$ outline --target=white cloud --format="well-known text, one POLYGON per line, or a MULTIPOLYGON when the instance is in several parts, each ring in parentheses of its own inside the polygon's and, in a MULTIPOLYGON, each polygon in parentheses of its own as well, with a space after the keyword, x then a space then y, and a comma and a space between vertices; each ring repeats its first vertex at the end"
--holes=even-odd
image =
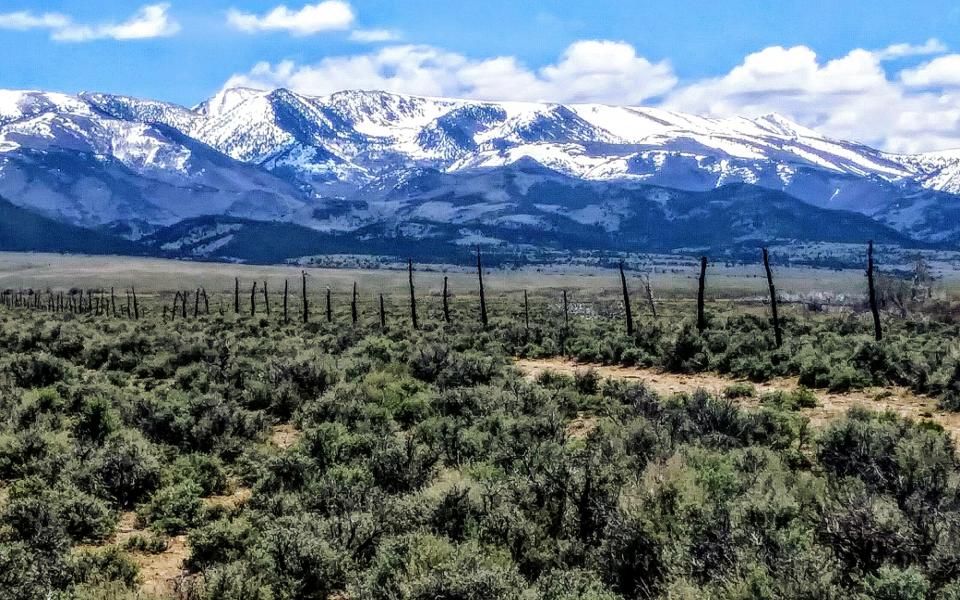
POLYGON ((386 47, 374 53, 327 58, 314 65, 297 65, 288 61, 276 64, 260 63, 247 74, 234 76, 227 84, 263 88, 286 87, 310 94, 322 95, 345 89, 372 89, 428 95, 441 95, 480 99, 636 104, 668 92, 677 82, 669 63, 653 63, 637 55, 633 47, 626 43, 605 41, 581 41, 570 46, 556 63, 537 70, 531 70, 511 56, 480 60, 470 59, 460 54, 429 46, 403 45, 386 47))
POLYGON ((132 17, 121 23, 109 23, 92 25, 75 23, 69 16, 58 13, 50 13, 36 14, 24 11, 12 13, 0 14, 0 29, 26 30, 37 29, 48 30, 52 40, 67 42, 78 42, 102 39, 128 40, 164 37, 176 34, 180 29, 179 24, 168 16, 170 4, 154 4, 141 7, 132 17))
POLYGON ((906 86, 927 88, 940 86, 949 87, 960 87, 960 54, 951 54, 936 58, 915 68, 904 70, 901 74, 901 79, 906 86))
MULTIPOLYGON (((907 56, 908 50, 901 46, 875 51, 856 49, 837 59, 820 61, 815 52, 803 45, 790 48, 771 47, 752 54, 724 76, 693 82, 672 92, 663 103, 667 108, 715 116, 739 115, 753 117, 772 112, 780 113, 832 137, 859 141, 892 151, 912 152, 960 146, 960 97, 947 91, 915 91, 896 78, 889 78, 881 63, 894 55, 907 56)), ((902 75, 905 81, 921 81, 921 75, 908 76, 905 70, 902 75)), ((927 50, 939 50, 931 44, 927 50)))
POLYGON ((68 26, 71 20, 65 15, 58 13, 45 13, 37 15, 26 11, 20 11, 18 12, 0 14, 0 29, 6 29, 24 31, 32 29, 56 29, 68 26))
POLYGON ((387 29, 356 29, 350 33, 349 40, 362 43, 372 43, 394 41, 398 40, 401 36, 399 32, 387 29))
POLYGON ((308 94, 323 95, 346 89, 373 89, 402 93, 492 100, 586 102, 631 105, 650 103, 669 109, 713 116, 758 116, 777 112, 834 138, 858 141, 893 152, 912 152, 960 147, 960 53, 940 56, 914 67, 888 71, 889 61, 945 52, 942 44, 934 39, 922 45, 896 44, 880 50, 855 49, 842 56, 824 61, 808 46, 768 47, 747 56, 723 76, 692 81, 681 85, 668 62, 654 63, 638 55, 629 43, 606 41, 579 41, 568 47, 552 64, 533 70, 511 55, 479 60, 431 46, 393 45, 368 53, 326 58, 308 66, 292 62, 260 63, 247 73, 234 76, 228 83, 264 89, 285 87, 308 94))
POLYGON ((925 56, 941 54, 947 51, 946 45, 936 38, 932 38, 920 45, 914 45, 905 43, 893 44, 882 50, 876 52, 877 56, 882 60, 890 60, 908 57, 919 56, 925 56))
POLYGON ((251 33, 277 31, 285 31, 297 36, 306 36, 326 31, 345 30, 351 26, 355 18, 351 4, 342 0, 327 0, 314 4, 308 4, 297 10, 292 10, 282 5, 261 16, 232 9, 227 13, 227 21, 230 26, 244 32, 251 33))

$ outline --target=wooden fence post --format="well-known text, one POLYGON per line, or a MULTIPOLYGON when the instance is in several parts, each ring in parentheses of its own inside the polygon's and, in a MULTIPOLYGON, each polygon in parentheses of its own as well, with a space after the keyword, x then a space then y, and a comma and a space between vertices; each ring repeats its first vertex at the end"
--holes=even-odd
POLYGON ((702 333, 706 328, 706 320, 704 306, 705 283, 706 271, 708 260, 706 256, 702 256, 698 288, 697 319, 697 325, 698 331, 702 333))
POLYGON ((776 347, 779 348, 782 346, 782 333, 778 313, 778 309, 777 296, 769 260, 768 248, 762 248, 763 259, 769 290, 771 305, 771 310, 775 336, 776 347))
POLYGON ((619 264, 619 268, 624 306, 626 318, 626 327, 628 336, 633 336, 634 332, 634 326, 632 313, 628 288, 624 270, 624 264, 622 259, 619 264))
POLYGON ((415 292, 414 287, 412 258, 408 258, 408 274, 410 298, 411 322, 414 330, 418 329, 418 324, 415 292))
POLYGON ((652 287, 649 274, 647 274, 644 279, 644 283, 646 295, 649 307, 651 311, 652 315, 656 320, 657 316, 657 312, 652 290, 652 287))
POLYGON ((252 284, 250 299, 251 305, 251 316, 255 316, 256 312, 256 299, 257 285, 257 281, 254 281, 252 284))
POLYGON ((874 278, 873 240, 870 240, 868 246, 868 266, 867 270, 869 303, 873 318, 875 337, 876 342, 882 341, 882 329, 879 311, 877 303, 874 278))
POLYGON ((481 256, 481 252, 479 246, 477 248, 477 269, 479 286, 481 317, 481 322, 484 329, 488 328, 488 318, 485 297, 485 291, 484 289, 481 256))
POLYGON ((308 302, 307 288, 306 277, 306 272, 302 270, 302 317, 303 323, 307 323, 309 319, 308 302))
POLYGON ((529 308, 528 293, 526 289, 524 289, 524 315, 525 329, 528 334, 529 332, 529 326, 530 328, 529 319, 529 308))
POLYGON ((326 319, 328 323, 332 323, 332 307, 331 290, 329 286, 327 286, 326 291, 326 302, 325 309, 326 319))
POLYGON ((235 314, 239 315, 240 311, 239 292, 239 278, 235 278, 234 302, 235 314))
POLYGON ((386 319, 384 303, 384 298, 382 293, 380 293, 379 298, 379 304, 380 324, 382 329, 385 329, 386 325, 386 319))
POLYGON ((263 285, 263 293, 266 313, 268 317, 271 315, 270 302, 268 293, 267 280, 264 280, 263 285))
POLYGON ((140 314, 137 295, 136 294, 135 287, 131 287, 133 302, 134 312, 134 316, 135 320, 139 320, 140 314))
POLYGON ((448 277, 444 275, 443 293, 442 304, 444 320, 446 323, 450 323, 450 316, 448 300, 448 277))
POLYGON ((358 283, 354 282, 351 303, 351 311, 352 321, 353 325, 356 325, 358 321, 357 291, 357 284, 358 283))
POLYGON ((284 324, 288 323, 288 281, 286 278, 284 281, 283 304, 283 320, 284 324))

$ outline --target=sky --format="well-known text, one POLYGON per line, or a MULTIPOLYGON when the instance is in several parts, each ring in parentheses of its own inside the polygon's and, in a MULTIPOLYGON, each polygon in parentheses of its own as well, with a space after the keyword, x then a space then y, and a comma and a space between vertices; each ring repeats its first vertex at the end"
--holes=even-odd
POLYGON ((295 0, 282 5, 275 0, 168 0, 157 3, 121 0, 0 0, 0 87, 68 92, 99 91, 165 100, 192 106, 227 86, 282 87, 317 96, 344 89, 375 89, 414 94, 484 99, 645 105, 712 116, 759 116, 773 111, 829 135, 899 152, 960 148, 960 4, 954 0, 778 0, 670 1, 622 0, 480 0, 295 0))

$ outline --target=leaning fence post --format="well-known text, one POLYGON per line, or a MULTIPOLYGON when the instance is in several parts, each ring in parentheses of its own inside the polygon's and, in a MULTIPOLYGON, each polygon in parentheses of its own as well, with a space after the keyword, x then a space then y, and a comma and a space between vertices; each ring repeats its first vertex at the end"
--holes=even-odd
POLYGON ((868 266, 867 270, 869 303, 873 318, 876 342, 882 341, 882 329, 879 311, 877 304, 874 279, 873 241, 870 240, 868 246, 868 266))
POLYGON ((771 310, 775 336, 776 347, 779 348, 782 346, 782 333, 778 313, 777 296, 769 260, 768 248, 762 248, 763 259, 769 290, 771 305, 771 310))
POLYGON ((626 327, 628 336, 632 336, 634 333, 634 326, 630 300, 624 269, 624 264, 622 259, 619 264, 619 268, 624 306, 626 318, 626 327))
POLYGON ((708 260, 706 256, 702 256, 698 288, 697 319, 697 325, 698 331, 702 333, 706 328, 706 321, 704 307, 705 279, 708 260))
POLYGON ((131 289, 133 301, 134 315, 135 320, 139 320, 140 314, 137 295, 136 294, 135 287, 132 286, 131 289))
POLYGON ((657 312, 656 307, 653 296, 652 287, 649 274, 647 274, 644 279, 645 290, 649 307, 651 311, 652 315, 656 320, 657 317, 657 312))

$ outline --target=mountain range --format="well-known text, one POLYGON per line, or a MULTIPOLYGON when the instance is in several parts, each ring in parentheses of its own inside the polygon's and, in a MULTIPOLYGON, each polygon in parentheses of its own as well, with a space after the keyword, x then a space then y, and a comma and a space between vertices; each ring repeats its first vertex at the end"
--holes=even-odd
POLYGON ((755 248, 764 242, 860 243, 868 239, 904 247, 953 249, 960 245, 960 150, 910 155, 891 154, 853 142, 831 139, 778 115, 717 119, 642 107, 470 101, 353 90, 316 98, 283 89, 265 91, 231 87, 192 108, 156 101, 99 93, 66 94, 31 91, 0 91, 0 244, 0 249, 143 254, 199 259, 279 262, 332 253, 377 254, 442 259, 478 245, 520 256, 541 252, 690 252, 755 248))

